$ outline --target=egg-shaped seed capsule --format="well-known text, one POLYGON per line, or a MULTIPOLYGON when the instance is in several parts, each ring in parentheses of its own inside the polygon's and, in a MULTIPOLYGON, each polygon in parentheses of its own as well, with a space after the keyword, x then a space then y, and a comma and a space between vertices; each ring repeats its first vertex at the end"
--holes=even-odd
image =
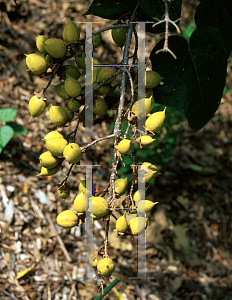
POLYGON ((41 167, 40 175, 39 173, 37 176, 50 176, 56 174, 60 169, 60 165, 58 165, 55 167, 50 169, 44 168, 46 167, 41 167))
POLYGON ((95 217, 99 219, 107 215, 108 213, 108 202, 102 197, 92 197, 92 200, 90 200, 89 205, 89 211, 92 212, 95 217))
POLYGON ((145 213, 146 211, 146 213, 152 210, 152 208, 159 202, 154 202, 147 200, 140 200, 138 203, 138 209, 140 213, 145 213))
POLYGON ((130 232, 133 236, 142 234, 145 230, 147 226, 147 219, 143 217, 136 217, 134 218, 129 220, 128 225, 129 230, 130 232))
POLYGON ((46 140, 46 145, 47 149, 52 155, 57 156, 63 156, 63 153, 64 149, 68 144, 67 140, 63 138, 57 137, 59 138, 50 138, 46 140))
POLYGON ((128 227, 128 223, 125 217, 125 215, 124 215, 120 217, 119 217, 116 222, 116 229, 119 233, 123 233, 127 231, 128 227))
POLYGON ((163 78, 163 77, 159 76, 161 75, 156 72, 151 70, 149 70, 145 72, 145 84, 146 88, 154 88, 159 85, 163 78))
POLYGON ((63 40, 64 40, 66 44, 73 43, 79 41, 80 35, 79 29, 78 28, 76 24, 69 18, 69 22, 65 25, 62 36, 63 36, 63 40))
POLYGON ((100 67, 97 72, 96 79, 97 82, 100 83, 107 79, 108 77, 113 76, 112 78, 111 78, 105 82, 105 84, 109 84, 113 82, 114 81, 116 77, 112 75, 114 75, 117 71, 115 67, 100 67))
POLYGON ((68 120, 68 116, 66 112, 63 108, 59 106, 54 106, 52 104, 49 110, 49 117, 52 123, 58 126, 64 125, 68 120))
POLYGON ((93 107, 93 113, 97 115, 103 115, 107 114, 107 108, 108 110, 107 105, 105 99, 102 97, 97 97, 97 99, 95 99, 93 107))
POLYGON ((68 76, 65 81, 65 91, 68 96, 72 98, 75 98, 81 95, 82 91, 81 85, 80 84, 74 77, 68 76))
POLYGON ((69 197, 70 193, 70 189, 66 187, 65 188, 59 189, 58 187, 57 192, 62 199, 67 199, 69 197))
POLYGON ((79 145, 75 143, 70 143, 65 147, 63 151, 63 155, 68 162, 72 164, 75 164, 80 161, 82 157, 82 153, 81 149, 79 145))
POLYGON ((48 135, 47 133, 43 139, 45 142, 49 139, 52 138, 64 138, 64 136, 58 131, 52 131, 48 133, 48 135))
POLYGON ((120 154, 126 154, 130 152, 132 145, 132 144, 131 140, 128 139, 124 139, 120 141, 117 147, 117 151, 118 150, 120 154))
POLYGON ((36 40, 36 46, 37 48, 42 54, 47 55, 47 53, 44 47, 44 43, 48 38, 42 35, 39 35, 36 40))
POLYGON ((67 228, 71 228, 78 225, 79 220, 77 215, 74 211, 70 210, 66 210, 62 212, 57 216, 57 223, 60 227, 67 228))
POLYGON ((47 106, 47 102, 40 98, 36 95, 35 95, 30 99, 28 109, 29 107, 29 112, 31 115, 31 119, 32 119, 41 115, 45 110, 47 106))
POLYGON ((52 57, 56 58, 60 58, 64 57, 67 51, 67 47, 63 41, 59 39, 55 38, 49 38, 51 39, 47 39, 44 43, 44 47, 47 53, 52 57))
POLYGON ((144 98, 139 100, 134 103, 131 109, 134 115, 140 118, 142 118, 146 116, 150 113, 151 108, 151 104, 152 96, 149 98, 144 98))
POLYGON ((48 64, 44 57, 42 55, 34 53, 31 53, 33 54, 26 55, 26 62, 27 66, 31 72, 32 71, 34 74, 39 75, 40 75, 46 72, 48 67, 48 64))
POLYGON ((104 276, 109 276, 114 272, 115 266, 113 261, 111 260, 113 259, 108 258, 104 258, 100 260, 97 265, 97 269, 103 277, 104 276))
POLYGON ((146 121, 145 124, 145 126, 146 130, 151 132, 155 133, 161 130, 162 127, 164 123, 165 117, 165 112, 166 108, 162 111, 156 112, 149 116, 146 121))
POLYGON ((115 190, 116 193, 121 196, 122 195, 127 191, 127 176, 126 178, 122 178, 115 180, 114 184, 115 190))
POLYGON ((54 168, 58 165, 59 161, 59 159, 55 156, 54 156, 48 151, 47 151, 43 153, 39 156, 40 164, 44 167, 48 169, 50 169, 54 168))
POLYGON ((148 145, 152 143, 152 142, 156 140, 157 139, 153 139, 151 136, 145 135, 143 136, 141 136, 140 143, 143 145, 148 145))
POLYGON ((78 213, 85 213, 89 206, 88 198, 86 197, 86 193, 84 192, 80 192, 76 197, 74 201, 74 208, 77 212, 78 213))
POLYGON ((111 32, 112 37, 116 45, 122 48, 124 46, 126 39, 128 28, 122 27, 124 28, 113 28, 111 32))

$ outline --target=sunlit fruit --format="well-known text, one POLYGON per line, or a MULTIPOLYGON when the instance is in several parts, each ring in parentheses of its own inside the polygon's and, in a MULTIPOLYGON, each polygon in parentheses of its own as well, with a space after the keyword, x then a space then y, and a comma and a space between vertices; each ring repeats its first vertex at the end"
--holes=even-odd
POLYGON ((114 184, 115 190, 116 193, 121 196, 122 195, 127 191, 127 176, 126 178, 122 178, 115 180, 114 184))
POLYGON ((131 140, 127 139, 124 139, 120 141, 117 147, 117 150, 122 154, 126 154, 130 152, 132 145, 132 144, 131 140))
POLYGON ((66 140, 63 138, 57 137, 59 138, 51 138, 46 140, 46 146, 48 151, 52 153, 52 155, 57 156, 61 156, 63 155, 63 151, 64 149, 68 144, 67 140, 66 140))
POLYGON ((39 35, 37 38, 36 42, 36 46, 37 48, 42 54, 47 55, 47 53, 44 46, 44 43, 48 38, 42 35, 39 35))
POLYGON ((148 212, 159 202, 154 202, 147 200, 140 200, 138 203, 138 209, 140 213, 143 213, 148 212))
POLYGON ((42 166, 41 169, 40 174, 36 175, 38 176, 42 175, 43 176, 50 176, 56 174, 59 170, 60 169, 60 165, 55 166, 57 167, 51 168, 49 169, 42 166))
POLYGON ((27 55, 26 56, 26 62, 28 69, 34 73, 34 74, 39 75, 45 72, 46 72, 47 68, 48 68, 48 64, 44 57, 42 55, 34 53, 31 54, 27 55))
POLYGON ((79 145, 75 143, 70 143, 65 147, 63 151, 63 155, 68 162, 72 164, 75 164, 80 161, 82 157, 82 153, 81 149, 79 145))
POLYGON ((128 227, 128 223, 125 217, 125 215, 122 215, 124 216, 119 217, 116 222, 116 229, 119 233, 123 233, 126 232, 128 227))
POLYGON ((57 157, 52 155, 49 151, 47 151, 43 153, 39 156, 40 164, 44 167, 48 169, 51 169, 57 166, 59 161, 57 157))
POLYGON ((92 201, 90 201, 89 205, 89 209, 93 214, 95 217, 99 219, 107 215, 108 213, 108 202, 102 197, 92 197, 92 201), (92 207, 91 205, 92 203, 92 207))
POLYGON ((146 218, 142 217, 136 217, 129 220, 128 225, 129 231, 133 236, 142 234, 145 230, 147 226, 147 222, 146 218))
POLYGON ((74 201, 74 209, 79 213, 85 213, 89 206, 89 203, 85 192, 80 192, 76 197, 74 201))
POLYGON ((48 135, 47 133, 43 139, 45 141, 46 141, 51 138, 64 138, 64 136, 58 131, 52 131, 48 133, 48 135))
POLYGON ((148 145, 152 143, 152 142, 156 140, 154 139, 150 136, 146 135, 142 136, 141 135, 140 143, 143 145, 148 145))
POLYGON ((147 119, 145 123, 145 126, 146 130, 154 133, 159 132, 162 127, 164 123, 165 117, 165 112, 166 108, 162 111, 156 112, 150 115, 147 119))
POLYGON ((103 277, 104 276, 109 276, 114 272, 115 266, 113 261, 111 260, 113 259, 108 258, 104 258, 100 260, 97 265, 97 269, 103 277))
POLYGON ((47 106, 47 102, 40 98, 36 95, 35 95, 30 99, 28 109, 29 107, 29 113, 31 114, 31 118, 37 117, 41 115, 45 110, 47 106))
POLYGON ((76 213, 74 211, 70 210, 64 210, 66 211, 62 211, 57 217, 57 223, 60 227, 67 228, 71 228, 77 225, 78 225, 78 217, 76 213))
POLYGON ((131 110, 134 114, 134 115, 139 117, 142 118, 146 116, 150 113, 151 108, 151 104, 152 96, 149 98, 144 98, 139 100, 134 103, 131 109, 131 110))
POLYGON ((49 110, 49 117, 52 123, 58 126, 64 125, 67 121, 68 120, 68 116, 66 112, 63 108, 59 106, 54 106, 52 104, 49 110))
POLYGON ((99 262, 100 258, 98 255, 94 255, 92 252, 89 256, 89 261, 90 265, 94 268, 97 268, 98 260, 99 262))

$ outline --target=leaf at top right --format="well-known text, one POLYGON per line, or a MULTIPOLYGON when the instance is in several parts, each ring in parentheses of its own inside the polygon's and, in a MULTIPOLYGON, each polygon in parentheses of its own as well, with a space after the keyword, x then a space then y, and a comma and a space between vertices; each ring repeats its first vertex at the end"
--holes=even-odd
POLYGON ((216 28, 219 30, 221 38, 227 53, 227 56, 229 56, 232 50, 232 2, 227 0, 203 0, 199 5, 196 11, 195 16, 195 20, 197 28, 201 28, 207 26, 211 26, 216 28))

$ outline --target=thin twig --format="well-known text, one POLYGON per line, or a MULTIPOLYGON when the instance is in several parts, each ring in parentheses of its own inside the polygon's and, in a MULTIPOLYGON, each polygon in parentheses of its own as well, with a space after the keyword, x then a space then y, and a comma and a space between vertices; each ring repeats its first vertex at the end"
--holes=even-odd
POLYGON ((84 152, 89 148, 95 144, 101 141, 114 137, 114 134, 110 134, 112 135, 105 136, 97 139, 87 145, 83 147, 81 147, 81 151, 84 152))
POLYGON ((170 50, 168 46, 169 28, 169 23, 173 25, 176 29, 178 33, 180 33, 180 29, 179 28, 176 24, 180 19, 180 18, 174 21, 170 20, 169 15, 168 5, 167 0, 164 0, 165 4, 165 10, 164 19, 159 21, 160 22, 155 23, 152 27, 154 27, 162 23, 165 23, 165 39, 163 48, 157 51, 156 52, 157 55, 160 52, 169 52, 174 58, 175 59, 177 58, 175 54, 170 50))

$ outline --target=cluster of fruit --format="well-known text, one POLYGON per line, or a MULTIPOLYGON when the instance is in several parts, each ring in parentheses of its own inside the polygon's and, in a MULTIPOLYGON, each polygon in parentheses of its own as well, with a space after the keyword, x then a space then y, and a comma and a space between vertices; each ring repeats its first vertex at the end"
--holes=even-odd
MULTIPOLYGON (((85 127, 85 98, 84 89, 78 81, 81 75, 80 69, 86 70, 84 48, 84 41, 80 41, 80 32, 75 23, 70 20, 63 29, 63 40, 39 35, 37 39, 36 45, 41 54, 33 53, 26 56, 26 62, 29 69, 34 73, 41 76, 51 76, 50 84, 55 74, 59 76, 61 82, 55 86, 55 91, 63 100, 63 106, 51 105, 49 111, 50 122, 59 127, 68 126, 76 113, 78 122, 82 122, 85 127), (64 64, 68 59, 69 63, 73 58, 73 64, 68 65, 64 64)), ((94 220, 104 219, 108 221, 116 206, 107 201, 109 194, 109 188, 102 197, 95 194, 95 187, 90 191, 86 189, 86 181, 80 181, 79 192, 74 201, 74 209, 66 210, 57 215, 57 224, 64 228, 71 228, 85 222, 86 213, 90 212, 94 220)), ((159 74, 153 71, 146 71, 145 75, 146 93, 146 98, 136 101, 132 106, 127 103, 129 109, 125 115, 130 125, 135 127, 136 122, 139 118, 146 116, 145 133, 134 139, 142 146, 148 145, 156 140, 150 136, 161 130, 165 117, 165 110, 150 114, 152 98, 152 89, 160 83, 162 78, 159 74), (145 115, 142 116, 139 108, 145 103, 145 115)), ((47 151, 41 154, 39 158, 42 167, 39 175, 47 176, 56 174, 59 170, 64 159, 73 165, 79 163, 85 150, 76 143, 69 143, 70 134, 66 137, 60 132, 55 130, 48 133, 44 138, 46 145, 47 151)), ((127 214, 139 213, 144 214, 152 209, 157 204, 140 197, 139 190, 132 195, 130 193, 118 208, 122 215, 117 219, 115 230, 121 235, 129 235, 136 236, 142 233, 148 224, 145 217, 138 216, 127 221, 127 214)), ((107 114, 108 107, 104 96, 109 95, 111 91, 111 85, 116 78, 118 73, 116 67, 99 67, 93 87, 98 92, 94 96, 93 111, 93 121, 98 116, 107 114)), ((110 276, 114 270, 114 263, 106 254, 103 258, 93 253, 89 259, 91 265, 96 268, 102 276, 110 276)), ((47 87, 41 93, 37 93, 29 100, 29 111, 32 118, 40 116, 47 109, 47 99, 44 94, 47 87)), ((141 181, 145 184, 160 174, 157 167, 148 162, 144 162, 138 166, 145 174, 141 181)), ((132 140, 125 137, 115 145, 118 158, 123 159, 123 155, 127 155, 131 152, 132 140)), ((114 181, 114 198, 120 199, 121 196, 127 194, 128 188, 127 178, 120 178, 114 181)), ((112 37, 116 45, 122 48, 125 44, 127 33, 127 27, 112 29, 112 37)), ((63 184, 56 190, 63 199, 68 199, 71 190, 63 184)), ((101 32, 93 36, 93 48, 98 47, 102 41, 101 32)), ((137 68, 131 68, 130 70, 136 79, 137 68)))

